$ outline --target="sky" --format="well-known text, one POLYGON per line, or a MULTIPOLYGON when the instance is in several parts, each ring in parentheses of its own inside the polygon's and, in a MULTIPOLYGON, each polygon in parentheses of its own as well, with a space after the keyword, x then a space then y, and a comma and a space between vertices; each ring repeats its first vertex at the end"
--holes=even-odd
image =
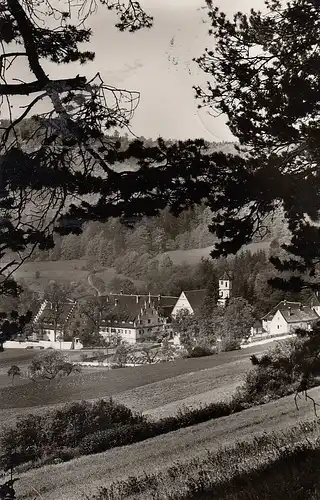
MULTIPOLYGON (((211 141, 232 141, 234 138, 226 125, 225 117, 214 118, 204 109, 197 109, 198 104, 192 86, 205 84, 208 76, 199 69, 192 59, 201 55, 206 47, 212 47, 213 39, 207 34, 210 27, 204 0, 141 0, 141 4, 148 13, 154 17, 154 26, 150 29, 144 29, 135 33, 120 32, 114 27, 115 16, 100 4, 97 13, 92 16, 88 24, 92 27, 93 35, 90 45, 86 45, 86 50, 96 51, 95 61, 82 66, 66 65, 53 68, 50 64, 45 65, 46 71, 54 78, 69 77, 79 74, 91 78, 99 71, 106 84, 140 92, 140 102, 131 124, 132 133, 149 138, 161 137, 174 139, 201 138, 211 141)), ((239 10, 246 12, 250 7, 263 8, 263 0, 216 0, 216 3, 227 15, 239 10)), ((15 67, 15 75, 26 80, 27 68, 23 58, 19 58, 15 67)))

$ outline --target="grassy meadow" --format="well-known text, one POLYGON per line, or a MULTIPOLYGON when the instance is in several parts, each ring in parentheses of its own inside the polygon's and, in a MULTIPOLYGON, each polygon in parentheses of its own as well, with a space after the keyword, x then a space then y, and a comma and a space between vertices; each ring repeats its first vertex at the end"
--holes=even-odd
POLYGON ((206 499, 233 500, 246 498, 259 500, 288 499, 314 499, 319 497, 314 495, 316 488, 319 494, 320 478, 320 459, 319 420, 310 422, 291 427, 284 432, 273 432, 256 436, 245 441, 239 441, 230 447, 223 447, 217 452, 208 452, 206 456, 180 464, 176 464, 162 471, 114 483, 106 488, 101 488, 96 495, 89 497, 95 500, 141 499, 166 499, 187 500, 206 499))
MULTIPOLYGON (((202 464, 208 457, 208 453, 216 454, 224 447, 234 446, 237 441, 249 441, 275 431, 286 436, 289 428, 307 422, 313 421, 315 417, 313 407, 309 402, 301 400, 299 411, 295 407, 292 395, 277 401, 245 410, 240 413, 216 419, 127 446, 112 449, 96 455, 85 456, 62 464, 47 466, 21 474, 17 487, 18 498, 27 500, 36 498, 35 488, 38 492, 38 497, 47 500, 77 500, 83 498, 86 493, 90 499, 99 487, 110 487, 111 483, 125 481, 130 477, 133 484, 141 481, 140 476, 166 474, 168 467, 186 467, 190 473, 190 461, 197 460, 202 464)), ((250 445, 243 443, 242 448, 248 451, 246 458, 248 462, 261 464, 262 454, 259 446, 252 457, 250 445)), ((281 449, 274 447, 274 441, 270 438, 266 437, 268 451, 267 455, 268 461, 273 457, 277 458, 281 449)), ((226 461, 234 473, 247 467, 243 454, 241 461, 231 466, 231 457, 226 461)), ((302 435, 311 438, 314 432, 304 425, 300 429, 299 440, 302 435)), ((174 475, 169 483, 176 493, 181 486, 174 475)), ((320 400, 320 388, 310 390, 311 396, 320 400)), ((190 486, 192 479, 182 472, 181 481, 190 486)), ((210 470, 202 476, 206 479, 210 471, 214 480, 216 468, 211 463, 210 470)), ((140 498, 153 498, 147 489, 140 498)), ((185 498, 181 497, 159 496, 154 498, 185 498)), ((296 440, 296 431, 293 431, 292 440, 296 440)), ((110 498, 115 499, 128 497, 115 496, 110 498)), ((199 466, 195 473, 199 476, 199 466)), ((161 491, 161 483, 157 492, 161 491)))
MULTIPOLYGON (((73 400, 104 398, 123 394, 123 402, 140 411, 150 410, 177 401, 183 405, 183 400, 216 389, 220 390, 224 386, 240 383, 244 374, 250 365, 249 357, 253 353, 258 354, 264 351, 267 346, 256 346, 241 351, 229 352, 202 358, 178 359, 172 362, 108 370, 107 368, 83 369, 82 373, 52 381, 34 383, 29 381, 26 385, 17 385, 12 387, 10 379, 3 373, 7 386, 0 388, 0 414, 4 415, 3 410, 10 410, 11 415, 18 409, 28 408, 28 412, 35 407, 65 403, 73 400)), ((3 367, 0 357, 0 369, 7 370, 10 363, 3 367)), ((8 352, 7 361, 11 358, 8 352)))
MULTIPOLYGON (((25 262, 15 271, 14 275, 16 279, 23 279, 31 289, 37 292, 42 292, 51 279, 61 283, 70 283, 74 282, 83 285, 84 292, 91 294, 95 291, 88 282, 88 278, 89 272, 87 268, 87 260, 80 260, 54 261, 45 261, 25 262)), ((115 269, 111 267, 101 267, 95 271, 95 275, 103 280, 107 287, 109 282, 116 276, 126 278, 126 276, 117 273, 115 269)), ((138 285, 144 284, 139 280, 131 280, 138 285)))
MULTIPOLYGON (((210 254, 214 247, 212 246, 203 248, 184 250, 176 250, 168 251, 158 256, 161 260, 165 256, 169 256, 175 266, 176 265, 186 263, 192 265, 198 264, 202 258, 210 258, 210 254)), ((255 243, 251 243, 242 247, 240 251, 250 251, 254 253, 260 250, 268 251, 270 246, 270 242, 259 242, 255 243)))

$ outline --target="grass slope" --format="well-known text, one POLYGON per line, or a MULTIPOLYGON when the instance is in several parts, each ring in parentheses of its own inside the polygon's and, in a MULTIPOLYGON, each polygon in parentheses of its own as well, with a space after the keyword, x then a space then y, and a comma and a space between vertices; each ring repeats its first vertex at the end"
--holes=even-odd
MULTIPOLYGON (((280 400, 262 406, 249 409, 237 414, 207 422, 177 431, 125 447, 113 449, 101 454, 84 457, 56 466, 48 466, 21 475, 17 488, 18 498, 27 500, 35 498, 35 488, 47 500, 77 500, 82 498, 84 493, 91 495, 96 488, 107 485, 116 480, 121 480, 147 472, 148 474, 163 470, 178 461, 183 463, 197 457, 204 457, 208 451, 216 452, 223 446, 233 445, 237 440, 247 440, 257 435, 276 430, 282 430, 291 425, 314 419, 313 405, 302 400, 300 410, 296 410, 292 395, 280 400)), ((320 397, 320 388, 310 390, 310 394, 319 401, 320 397)))
MULTIPOLYGON (((77 260, 39 261, 31 262, 27 262, 21 265, 14 274, 15 278, 25 280, 30 288, 37 292, 42 292, 50 280, 53 280, 62 283, 70 283, 72 282, 81 283, 88 293, 94 294, 93 288, 89 285, 88 280, 89 272, 87 268, 87 260, 77 260), (37 272, 41 273, 37 279, 36 276, 37 272)), ((107 288, 110 281, 115 277, 127 278, 126 276, 117 273, 113 267, 100 267, 94 274, 103 280, 107 288)), ((144 282, 140 280, 132 280, 135 284, 140 285, 144 282)))
POLYGON ((110 487, 100 489, 96 495, 89 497, 93 500, 117 500, 121 499, 144 500, 151 498, 155 500, 223 500, 275 500, 316 500, 319 496, 314 494, 320 487, 320 458, 319 421, 307 423, 288 428, 283 432, 272 432, 243 441, 239 441, 234 445, 221 448, 218 452, 209 452, 206 456, 197 458, 182 464, 177 464, 157 473, 128 478, 127 480, 113 483, 110 487))
MULTIPOLYGON (((210 254, 214 247, 210 246, 205 248, 185 250, 176 250, 170 251, 160 254, 157 258, 161 261, 165 256, 169 256, 172 261, 174 265, 185 263, 192 265, 198 264, 202 258, 210 258, 210 254)), ((254 253, 260 250, 268 251, 270 246, 270 242, 258 242, 256 243, 252 243, 242 247, 241 252, 246 250, 250 251, 254 253)))

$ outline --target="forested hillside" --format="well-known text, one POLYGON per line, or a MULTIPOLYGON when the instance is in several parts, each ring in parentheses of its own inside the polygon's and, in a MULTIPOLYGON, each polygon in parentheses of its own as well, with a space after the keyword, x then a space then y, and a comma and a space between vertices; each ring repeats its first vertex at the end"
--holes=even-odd
MULTIPOLYGON (((106 291, 145 292, 162 293, 179 295, 182 289, 202 288, 216 282, 218 275, 226 269, 232 270, 234 277, 234 293, 261 304, 263 309, 269 306, 270 301, 261 295, 271 298, 271 303, 280 296, 278 292, 274 292, 267 286, 267 279, 273 276, 272 266, 268 263, 268 252, 258 252, 255 256, 247 252, 232 258, 211 262, 206 259, 195 259, 195 262, 184 262, 183 251, 202 249, 214 246, 216 240, 215 235, 208 230, 213 214, 203 200, 203 204, 191 207, 174 217, 167 207, 156 216, 130 220, 125 223, 116 218, 110 218, 105 222, 88 222, 80 235, 70 234, 66 236, 55 235, 55 247, 48 251, 36 250, 27 261, 42 261, 41 272, 34 272, 33 280, 27 280, 31 286, 44 275, 43 268, 44 262, 71 261, 79 261, 78 274, 76 281, 84 285, 94 281, 103 294, 106 291), (169 256, 171 251, 181 251, 181 259, 173 263, 169 256)), ((257 235, 255 241, 263 241, 271 243, 275 251, 288 235, 280 212, 265 221, 266 230, 263 234, 257 235)), ((235 145, 231 143, 206 143, 209 151, 223 151, 232 155, 235 151, 235 145)), ((31 119, 20 123, 19 128, 20 140, 23 142, 35 125, 31 119)), ((106 139, 121 149, 126 149, 130 142, 128 135, 121 137, 117 134, 106 139)), ((134 170, 136 166, 132 161, 111 167, 126 170, 134 170)), ((154 147, 157 141, 140 137, 141 142, 147 147, 154 147)), ((36 134, 33 139, 26 147, 31 148, 37 143, 36 134)), ((165 141, 169 144, 174 141, 165 141)))

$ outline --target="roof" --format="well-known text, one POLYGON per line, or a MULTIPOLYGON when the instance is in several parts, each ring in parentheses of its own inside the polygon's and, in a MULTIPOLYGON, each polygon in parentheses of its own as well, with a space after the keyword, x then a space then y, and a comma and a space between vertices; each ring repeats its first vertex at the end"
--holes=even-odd
POLYGON ((318 315, 311 307, 302 305, 301 301, 299 302, 281 301, 278 305, 273 308, 269 313, 262 318, 270 321, 273 317, 277 311, 280 311, 284 318, 287 323, 306 322, 315 321, 319 319, 318 315))
POLYGON ((306 322, 314 321, 319 320, 319 316, 315 312, 314 310, 307 306, 301 306, 301 308, 293 309, 287 308, 289 309, 283 310, 281 312, 287 323, 306 322))
POLYGON ((320 306, 320 304, 319 297, 315 294, 317 293, 313 293, 308 300, 307 303, 309 307, 315 307, 320 306))
POLYGON ((301 302, 293 302, 284 300, 280 302, 275 306, 265 315, 260 319, 264 320, 271 321, 274 316, 279 309, 281 311, 284 310, 288 307, 294 308, 298 308, 301 306, 301 302))
POLYGON ((192 308, 194 310, 202 306, 203 303, 206 296, 207 289, 201 289, 199 290, 193 290, 185 291, 183 292, 192 308))
MULTIPOLYGON (((64 303, 59 305, 59 312, 56 316, 60 325, 65 324, 68 320, 77 303, 77 302, 72 300, 68 300, 68 301, 64 303)), ((42 323, 53 324, 55 319, 55 312, 50 301, 45 301, 40 307, 44 307, 42 312, 39 316, 36 321, 37 322, 41 321, 42 323)))
POLYGON ((218 279, 222 281, 223 279, 223 281, 230 280, 228 281, 232 280, 232 277, 230 272, 226 272, 226 270, 220 278, 218 279))
POLYGON ((102 318, 107 319, 113 319, 118 318, 124 321, 134 321, 145 307, 150 307, 156 309, 160 314, 163 313, 166 317, 168 314, 168 310, 172 310, 179 297, 155 295, 138 295, 116 294, 108 294, 100 298, 106 301, 105 302, 106 308, 102 318))

